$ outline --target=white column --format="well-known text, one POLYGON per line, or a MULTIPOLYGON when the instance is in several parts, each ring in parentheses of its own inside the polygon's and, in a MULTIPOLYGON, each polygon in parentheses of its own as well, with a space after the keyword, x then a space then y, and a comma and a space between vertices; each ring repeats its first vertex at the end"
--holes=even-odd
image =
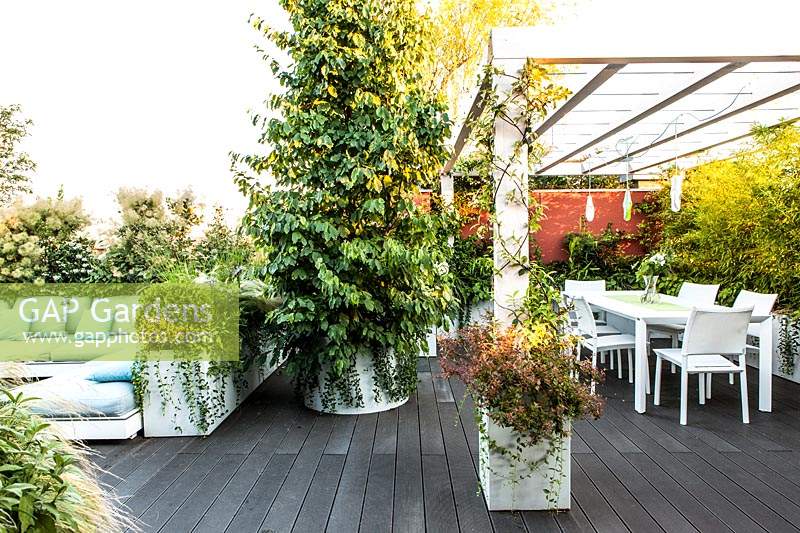
MULTIPOLYGON (((453 206, 454 200, 454 181, 451 173, 443 173, 440 177, 442 201, 445 208, 449 209, 453 206)), ((451 236, 448 239, 449 246, 453 246, 455 237, 451 236)))
MULTIPOLYGON (((441 173, 440 178, 441 192, 443 204, 445 208, 449 208, 453 205, 454 199, 454 189, 453 178, 450 173, 441 173)), ((437 337, 439 330, 436 326, 432 326, 426 337, 427 344, 426 348, 420 351, 419 357, 436 357, 438 354, 437 341, 437 337)), ((452 236, 447 239, 451 247, 454 242, 452 236)), ((448 331, 446 325, 443 331, 448 331)))
MULTIPOLYGON (((497 117, 495 124, 494 151, 495 212, 493 219, 493 240, 495 272, 493 283, 494 287, 494 317, 501 324, 510 325, 522 303, 528 287, 528 273, 523 267, 527 266, 529 258, 528 163, 528 148, 521 143, 524 129, 523 117, 516 103, 512 101, 506 106, 505 113, 497 117)), ((501 102, 510 95, 515 78, 522 64, 519 60, 494 60, 493 66, 512 76, 496 74, 494 80, 495 89, 501 102)))

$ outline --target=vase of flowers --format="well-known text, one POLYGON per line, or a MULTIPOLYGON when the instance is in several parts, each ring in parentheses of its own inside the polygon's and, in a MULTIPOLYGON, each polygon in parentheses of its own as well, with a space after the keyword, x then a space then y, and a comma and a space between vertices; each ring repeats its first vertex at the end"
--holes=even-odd
POLYGON ((470 325, 460 330, 456 338, 440 338, 440 358, 445 377, 456 377, 464 382, 476 406, 476 419, 479 432, 480 483, 489 511, 570 509, 570 437, 572 421, 586 416, 599 417, 602 410, 602 399, 591 392, 591 383, 600 379, 602 375, 587 361, 578 361, 574 355, 574 339, 545 323, 526 324, 505 328, 491 322, 487 325, 470 325))
POLYGON ((657 283, 660 275, 663 275, 668 270, 668 260, 666 254, 659 252, 648 257, 642 260, 637 270, 637 277, 643 281, 644 285, 644 291, 640 300, 644 303, 655 303, 659 301, 659 294, 657 290, 657 283))

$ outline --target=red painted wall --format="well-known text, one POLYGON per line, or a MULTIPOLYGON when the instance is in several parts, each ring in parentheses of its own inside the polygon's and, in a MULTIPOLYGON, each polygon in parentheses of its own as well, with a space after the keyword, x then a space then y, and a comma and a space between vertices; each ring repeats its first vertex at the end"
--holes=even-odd
MULTIPOLYGON (((533 199, 543 206, 544 216, 540 223, 542 228, 533 235, 541 250, 543 263, 566 260, 567 254, 563 246, 564 236, 579 230, 582 216, 584 215, 588 190, 536 190, 531 193, 533 199)), ((622 204, 625 190, 605 189, 592 191, 592 196, 595 207, 595 218, 591 223, 587 223, 587 229, 595 234, 600 234, 611 222, 613 229, 635 232, 643 218, 641 214, 634 212, 630 221, 624 221, 622 204)), ((634 204, 641 202, 649 190, 631 190, 634 204)), ((642 250, 631 244, 626 251, 632 254, 641 254, 642 250)))

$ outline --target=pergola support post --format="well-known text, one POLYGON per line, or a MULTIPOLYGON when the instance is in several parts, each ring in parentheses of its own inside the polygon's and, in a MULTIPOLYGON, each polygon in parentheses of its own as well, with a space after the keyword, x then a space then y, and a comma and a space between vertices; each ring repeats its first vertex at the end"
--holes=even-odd
POLYGON ((525 129, 524 107, 517 102, 513 90, 513 84, 522 65, 521 61, 495 60, 493 64, 498 73, 494 74, 494 86, 499 100, 507 102, 504 111, 496 117, 494 143, 494 169, 493 173, 495 189, 493 226, 494 260, 495 272, 493 281, 494 293, 494 317, 502 326, 509 326, 519 315, 528 286, 529 229, 528 154, 527 146, 522 142, 525 129))

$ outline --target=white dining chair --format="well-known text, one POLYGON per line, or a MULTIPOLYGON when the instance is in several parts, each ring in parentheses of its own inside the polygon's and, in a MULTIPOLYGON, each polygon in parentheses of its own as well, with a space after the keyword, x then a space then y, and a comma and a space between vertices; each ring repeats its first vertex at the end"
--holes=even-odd
MULTIPOLYGON (((623 379, 622 364, 622 350, 627 350, 628 363, 629 369, 628 376, 629 382, 633 384, 633 351, 635 347, 635 337, 629 334, 599 335, 598 329, 593 312, 587 302, 582 298, 574 298, 573 303, 578 322, 579 342, 579 353, 582 345, 592 352, 592 366, 597 368, 597 360, 598 354, 610 353, 610 359, 612 363, 616 354, 616 359, 619 379, 623 379)), ((613 362, 611 367, 613 371, 613 362)))
MULTIPOLYGON (((733 307, 753 307, 753 314, 757 316, 766 316, 770 315, 772 311, 777 298, 777 294, 771 294, 759 293, 746 290, 741 290, 734 301, 733 307)), ((757 324, 750 324, 748 328, 748 336, 758 338, 760 337, 760 326, 757 324)), ((748 349, 759 349, 755 346, 748 345, 748 349)))
POLYGON ((688 395, 688 378, 690 374, 698 374, 699 404, 706 404, 706 375, 717 373, 730 373, 739 374, 741 387, 742 417, 743 423, 749 423, 748 397, 745 355, 747 331, 753 311, 752 307, 745 308, 719 309, 693 308, 688 320, 681 348, 655 349, 656 358, 654 405, 660 405, 660 398, 662 374, 662 361, 665 360, 679 367, 681 376, 680 403, 680 425, 687 425, 688 395), (737 357, 738 364, 728 358, 737 357))
MULTIPOLYGON (((770 316, 777 298, 777 294, 770 294, 754 292, 746 290, 741 290, 734 301, 733 307, 753 307, 753 314, 757 316, 770 316)), ((748 337, 752 337, 760 339, 760 324, 750 324, 748 327, 748 337)), ((758 351, 758 347, 747 343, 747 350, 758 351)), ((729 377, 729 383, 734 384, 734 377, 732 373, 729 377)), ((707 391, 707 397, 710 397, 710 391, 707 391)))
MULTIPOLYGON (((714 305, 720 286, 717 284, 700 284, 689 282, 683 282, 676 298, 682 303, 691 307, 705 307, 714 305)), ((648 334, 648 345, 651 339, 670 339, 672 349, 679 346, 680 335, 685 331, 685 325, 666 325, 654 325, 649 327, 648 334)), ((673 364, 671 368, 672 374, 677 370, 673 364)))
POLYGON ((606 280, 575 280, 567 279, 565 282, 565 292, 569 293, 575 296, 580 296, 587 292, 606 292, 606 280))
MULTIPOLYGON (((587 293, 598 292, 606 292, 606 281, 602 279, 598 280, 577 280, 567 279, 565 281, 563 297, 564 304, 569 308, 571 299, 575 297, 582 296, 587 293)), ((604 313, 600 312, 595 314, 597 324, 599 329, 598 332, 601 335, 620 334, 620 331, 612 327, 606 327, 606 322, 604 313)), ((574 312, 570 312, 570 319, 573 327, 577 326, 576 319, 574 312)))

